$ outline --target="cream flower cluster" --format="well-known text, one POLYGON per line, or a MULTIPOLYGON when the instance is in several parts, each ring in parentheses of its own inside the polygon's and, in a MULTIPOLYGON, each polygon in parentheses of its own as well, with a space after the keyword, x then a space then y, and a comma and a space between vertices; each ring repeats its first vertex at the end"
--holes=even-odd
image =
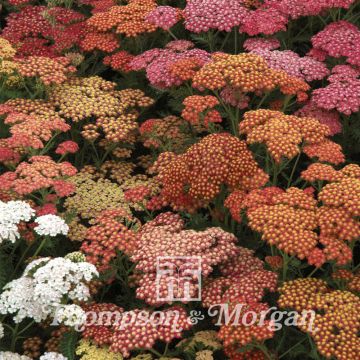
POLYGON ((83 315, 79 308, 75 308, 71 305, 66 305, 70 301, 79 301, 88 300, 90 296, 89 287, 85 284, 98 275, 98 273, 95 266, 86 262, 75 263, 68 259, 62 258, 42 258, 34 261, 27 266, 22 277, 12 281, 4 286, 4 291, 0 296, 0 313, 5 314, 14 314, 14 321, 18 323, 27 317, 34 319, 37 323, 49 317, 54 318, 57 314, 59 308, 63 309, 60 313, 64 321, 69 325, 81 322, 83 315), (80 316, 79 320, 76 316, 80 316))

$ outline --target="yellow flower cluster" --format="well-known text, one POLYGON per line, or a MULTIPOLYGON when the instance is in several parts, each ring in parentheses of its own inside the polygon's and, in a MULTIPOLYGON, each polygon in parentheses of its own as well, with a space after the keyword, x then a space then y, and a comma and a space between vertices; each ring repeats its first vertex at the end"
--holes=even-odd
POLYGON ((110 142, 128 141, 129 137, 131 138, 138 128, 137 119, 139 115, 138 109, 147 107, 153 104, 153 100, 145 95, 141 90, 133 89, 115 90, 116 84, 96 76, 85 78, 74 78, 70 79, 65 83, 56 86, 51 90, 49 98, 52 103, 59 108, 60 115, 75 122, 86 120, 95 119, 95 123, 93 122, 84 126, 82 134, 88 140, 93 141, 97 139, 103 131, 106 139, 110 142))
POLYGON ((101 178, 96 180, 92 175, 81 172, 68 180, 76 185, 76 190, 73 196, 67 198, 65 202, 65 207, 68 211, 77 213, 81 218, 86 219, 95 218, 101 211, 111 209, 122 208, 130 213, 130 209, 124 200, 124 195, 123 191, 119 185, 110 181, 110 180, 101 178))
POLYGON ((76 350, 76 354, 79 355, 81 360, 123 360, 123 356, 119 353, 114 353, 110 351, 105 347, 98 347, 94 345, 89 341, 84 339, 79 342, 79 345, 76 350))
POLYGON ((18 68, 18 64, 12 60, 16 53, 16 50, 11 46, 10 42, 0 36, 0 80, 4 77, 5 85, 12 86, 16 84, 20 81, 20 77, 16 73, 18 68))

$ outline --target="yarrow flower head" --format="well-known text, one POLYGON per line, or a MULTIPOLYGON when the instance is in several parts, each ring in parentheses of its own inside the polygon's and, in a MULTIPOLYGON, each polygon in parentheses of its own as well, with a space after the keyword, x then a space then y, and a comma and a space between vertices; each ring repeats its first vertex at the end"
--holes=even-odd
POLYGON ((60 143, 56 149, 55 152, 56 154, 63 155, 70 153, 76 153, 79 149, 79 147, 77 143, 73 141, 65 141, 61 143, 60 143))
MULTIPOLYGON (((212 271, 214 266, 229 259, 237 254, 235 243, 237 239, 231 234, 226 232, 219 228, 209 228, 204 231, 184 230, 184 223, 178 215, 171 213, 163 213, 151 221, 146 223, 140 230, 137 246, 131 258, 136 264, 136 270, 140 271, 144 274, 137 279, 138 286, 136 290, 137 297, 144 300, 151 305, 162 305, 163 301, 158 299, 158 294, 156 294, 156 273, 159 256, 164 258, 164 264, 160 262, 159 266, 166 266, 167 257, 174 258, 179 269, 183 264, 186 268, 193 259, 195 267, 199 258, 201 258, 201 275, 207 277, 212 271), (183 259, 175 257, 186 257, 183 259)), ((169 296, 166 284, 169 280, 166 275, 161 278, 161 299, 165 299, 169 296)), ((186 294, 183 293, 184 289, 180 285, 174 289, 174 294, 175 298, 182 298, 186 301, 186 294)), ((190 297, 199 292, 198 285, 195 280, 190 286, 190 297)), ((174 276, 169 274, 168 277, 174 276)))
POLYGON ((70 194, 74 191, 73 185, 65 180, 66 177, 75 175, 77 171, 69 162, 56 163, 48 156, 32 156, 29 160, 29 162, 23 162, 19 164, 14 172, 6 172, 0 176, 1 182, 0 189, 13 190, 19 194, 28 194, 41 189, 53 187, 56 193, 60 196, 66 196, 70 194))
POLYGON ((212 29, 230 32, 233 27, 239 26, 248 15, 249 11, 242 5, 243 1, 239 0, 189 0, 187 3, 183 13, 185 21, 185 28, 190 31, 196 33, 205 32, 212 29))
POLYGON ((192 66, 194 73, 190 74, 192 75, 202 66, 210 60, 210 54, 204 50, 196 49, 192 49, 183 51, 179 51, 167 48, 168 49, 159 49, 155 48, 147 51, 137 56, 131 61, 130 65, 133 70, 138 70, 145 69, 147 77, 151 84, 159 88, 167 88, 180 85, 185 81, 191 78, 193 76, 184 76, 183 74, 188 72, 187 68, 181 67, 184 71, 179 71, 179 64, 183 63, 185 60, 192 61, 193 65, 192 66))
POLYGON ((288 22, 288 18, 280 11, 274 8, 260 8, 250 12, 250 13, 244 18, 240 27, 240 32, 244 32, 251 36, 262 34, 271 35, 277 32, 281 31, 286 30, 286 26, 288 22))
POLYGON ((97 346, 90 341, 89 340, 81 339, 78 346, 76 349, 76 354, 80 356, 81 356, 80 360, 90 360, 94 359, 99 360, 123 360, 123 358, 122 354, 118 353, 111 352, 107 347, 103 347, 97 346))
POLYGON ((46 352, 41 356, 40 356, 39 360, 67 360, 67 358, 61 354, 60 353, 52 352, 46 352))
POLYGON ((154 165, 154 169, 158 168, 159 172, 158 179, 162 187, 160 197, 164 203, 168 203, 176 209, 185 208, 190 211, 207 203, 213 199, 219 193, 222 184, 231 188, 252 189, 267 183, 267 176, 258 166, 251 153, 247 148, 246 143, 233 136, 226 133, 219 133, 206 136, 199 142, 191 146, 184 154, 178 155, 170 153, 162 153, 154 165))
POLYGON ((118 360, 118 358, 112 356, 112 353, 122 354, 123 357, 129 357, 132 350, 137 349, 151 349, 157 340, 164 341, 168 343, 175 338, 181 338, 182 331, 190 329, 191 325, 189 323, 185 309, 179 306, 173 306, 162 311, 164 317, 166 321, 158 321, 158 318, 154 318, 155 321, 151 321, 153 311, 142 309, 135 309, 131 311, 127 311, 111 303, 95 303, 83 307, 88 314, 96 314, 98 319, 105 312, 111 312, 115 316, 110 316, 106 324, 101 325, 85 323, 85 328, 82 334, 83 339, 90 340, 92 344, 99 346, 108 346, 109 355, 106 360, 112 359, 118 360), (150 318, 150 322, 145 320, 150 318))
POLYGON ((145 19, 150 23, 155 25, 160 28, 164 30, 168 30, 176 24, 182 18, 182 14, 181 9, 168 6, 158 6, 147 15, 145 19))
POLYGON ((0 353, 0 358, 3 360, 31 360, 31 358, 27 356, 7 351, 3 352, 2 350, 0 353))
POLYGON ((316 80, 320 80, 324 78, 329 75, 329 71, 324 63, 321 62, 308 56, 301 57, 296 53, 290 50, 280 51, 276 50, 272 51, 266 49, 256 48, 251 52, 261 56, 265 59, 270 68, 280 70, 284 70, 288 74, 295 77, 299 78, 308 82, 316 80))
POLYGON ((328 77, 329 85, 323 88, 318 88, 313 91, 312 100, 318 107, 329 111, 336 110, 347 115, 358 112, 360 107, 360 73, 357 69, 344 65, 342 66, 335 66, 332 70, 331 76, 328 77))
MULTIPOLYGON (((31 262, 26 268, 23 275, 18 279, 12 281, 5 286, 4 290, 0 296, 0 313, 5 314, 13 314, 15 322, 19 322, 28 317, 33 319, 37 322, 41 322, 49 317, 56 319, 56 312, 63 307, 62 313, 66 314, 67 307, 70 306, 68 314, 81 314, 71 305, 64 304, 65 297, 71 301, 83 301, 89 299, 90 295, 89 289, 86 283, 90 281, 98 275, 95 266, 85 262, 75 263, 68 259, 60 258, 51 259, 49 258, 41 258, 31 262)), ((67 317, 66 321, 71 321, 67 317)), ((74 316, 70 319, 74 320, 74 316)))
POLYGON ((245 40, 243 45, 244 49, 248 51, 259 50, 272 50, 276 49, 280 47, 280 43, 278 39, 274 38, 268 38, 257 37, 253 38, 249 38, 245 40))
POLYGON ((10 201, 5 203, 0 200, 0 244, 5 240, 15 242, 20 236, 18 225, 21 221, 29 222, 35 214, 35 210, 31 208, 29 204, 23 201, 10 201))
POLYGON ((143 1, 139 0, 130 0, 127 5, 117 6, 113 6, 106 10, 95 14, 87 20, 87 24, 99 32, 106 32, 114 28, 117 34, 123 34, 127 37, 133 37, 143 33, 149 33, 154 32, 157 28, 157 26, 149 22, 146 18, 149 13, 156 8, 156 2, 152 0, 143 1))
POLYGON ((286 282, 279 290, 281 294, 278 303, 281 308, 291 308, 300 313, 306 310, 312 310, 316 311, 316 316, 314 320, 309 318, 301 322, 298 326, 301 330, 308 333, 314 340, 318 350, 321 355, 328 358, 334 357, 340 360, 344 360, 356 358, 360 344, 360 340, 358 335, 360 316, 358 310, 360 303, 359 297, 347 291, 336 290, 330 289, 324 280, 312 278, 306 278, 286 282), (309 333, 309 325, 316 330, 309 333))
POLYGON ((303 106, 303 107, 296 111, 294 115, 301 117, 307 117, 316 118, 320 123, 325 125, 329 127, 330 131, 329 135, 333 136, 334 135, 341 132, 342 126, 340 119, 340 115, 334 110, 330 111, 323 109, 319 108, 313 101, 310 101, 303 106))
POLYGON ((67 235, 69 228, 68 226, 62 218, 56 215, 50 214, 46 215, 40 216, 35 219, 36 224, 37 224, 34 229, 35 232, 40 235, 45 236, 56 236, 61 234, 63 235, 67 235))
POLYGON ((348 63, 356 66, 360 66, 360 31, 357 26, 346 21, 342 20, 343 21, 334 22, 328 25, 319 33, 312 37, 313 50, 310 51, 310 55, 319 51, 328 56, 334 57, 336 58, 345 57, 348 63))
POLYGON ((281 92, 288 95, 293 94, 297 94, 299 100, 306 100, 307 96, 305 92, 309 89, 309 85, 300 79, 291 76, 282 70, 274 70, 269 67, 265 59, 258 55, 245 53, 237 55, 232 55, 221 53, 212 56, 212 61, 204 65, 195 75, 193 79, 193 87, 202 91, 206 89, 217 90, 229 86, 244 93, 253 92, 260 93, 273 90, 279 86, 281 92))
POLYGON ((194 95, 186 98, 182 103, 186 106, 182 112, 181 116, 191 124, 195 125, 197 124, 204 125, 207 129, 210 123, 218 123, 223 121, 220 114, 217 110, 213 109, 216 105, 219 105, 219 102, 216 97, 212 96, 202 96, 194 95))
POLYGON ((310 157, 316 157, 321 161, 325 161, 337 164, 344 162, 345 159, 340 145, 333 142, 326 138, 330 133, 329 127, 320 123, 316 118, 302 117, 302 118, 292 115, 286 115, 279 111, 267 110, 255 110, 246 112, 243 120, 239 123, 240 132, 247 135, 247 143, 265 143, 269 152, 276 162, 279 163, 283 157, 290 159, 300 153, 302 145, 302 151, 310 157))

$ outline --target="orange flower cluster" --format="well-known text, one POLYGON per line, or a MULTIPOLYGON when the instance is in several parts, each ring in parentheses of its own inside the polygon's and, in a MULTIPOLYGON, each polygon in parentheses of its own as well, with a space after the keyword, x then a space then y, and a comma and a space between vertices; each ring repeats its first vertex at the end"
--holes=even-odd
POLYGON ((21 75, 25 77, 39 77, 44 84, 45 85, 56 84, 60 84, 67 80, 68 74, 76 71, 76 68, 70 65, 70 60, 65 57, 51 58, 39 56, 28 56, 30 57, 22 58, 17 60, 18 64, 18 70, 21 75))
POLYGON ((360 235, 360 225, 357 219, 360 212, 360 183, 359 179, 346 178, 338 182, 326 185, 318 195, 321 207, 312 195, 303 190, 296 188, 290 188, 283 192, 272 192, 272 197, 268 197, 269 193, 264 190, 256 190, 240 200, 237 209, 247 208, 247 213, 250 227, 254 230, 262 233, 262 238, 270 244, 276 246, 283 251, 291 255, 295 255, 301 259, 308 258, 309 263, 320 267, 327 260, 335 260, 339 265, 343 265, 352 259, 352 251, 346 243, 356 240, 360 235), (320 230, 319 234, 315 231, 318 227, 320 230))
POLYGON ((115 28, 115 32, 118 34, 123 34, 127 37, 133 37, 145 33, 149 33, 155 31, 157 27, 146 20, 146 17, 150 12, 156 8, 156 0, 130 0, 127 5, 117 6, 113 6, 106 11, 94 14, 91 18, 87 20, 87 24, 91 27, 100 32, 105 32, 115 28))
POLYGON ((358 310, 360 305, 360 301, 359 297, 347 291, 333 290, 329 289, 323 280, 311 278, 299 279, 285 283, 280 290, 281 295, 278 301, 280 307, 287 308, 292 308, 300 313, 307 310, 312 310, 316 311, 315 320, 308 317, 302 317, 302 321, 298 321, 298 326, 303 332, 308 332, 315 342, 318 350, 321 355, 328 359, 333 358, 340 360, 356 359, 358 356, 358 351, 360 347, 360 339, 358 335, 360 330, 360 314, 358 310), (316 331, 308 331, 311 325, 316 331))
POLYGON ((209 125, 209 123, 218 123, 223 122, 220 113, 213 108, 220 103, 215 96, 204 96, 194 95, 186 98, 183 102, 185 106, 182 112, 181 116, 187 121, 191 124, 198 124, 203 125, 207 128, 209 125))
POLYGON ((22 113, 13 112, 8 115, 4 121, 4 123, 10 126, 11 137, 7 139, 8 145, 12 148, 20 148, 31 147, 37 149, 44 148, 44 142, 49 141, 52 137, 54 132, 67 132, 71 127, 61 118, 56 116, 44 117, 33 115, 29 115, 22 113))
POLYGON ((64 180, 64 178, 75 175, 77 171, 69 162, 55 163, 50 156, 34 156, 29 159, 29 162, 23 162, 19 164, 14 172, 6 172, 0 176, 0 190, 12 190, 21 195, 28 194, 38 190, 53 187, 53 188, 58 196, 62 197, 70 195, 75 189, 74 185, 64 180))
POLYGON ((280 88, 281 92, 288 95, 297 94, 298 100, 302 101, 307 99, 306 91, 310 89, 309 85, 300 79, 289 75, 285 71, 270 69, 263 57, 253 54, 246 53, 235 55, 231 55, 223 53, 217 53, 212 56, 212 61, 204 65, 195 75, 193 79, 193 87, 203 91, 204 89, 217 90, 229 86, 244 93, 251 92, 265 92, 280 88))
POLYGON ((174 63, 170 65, 169 69, 171 74, 175 77, 179 77, 182 81, 185 81, 192 80, 195 75, 201 68, 204 65, 204 61, 198 58, 194 57, 189 57, 191 58, 185 58, 175 62, 174 63))
POLYGON ((91 142, 100 136, 101 130, 105 135, 105 139, 112 142, 128 141, 138 128, 137 120, 139 113, 136 109, 150 106, 154 101, 150 98, 145 96, 141 90, 134 89, 114 90, 116 84, 112 82, 106 81, 96 76, 87 78, 74 78, 63 84, 56 86, 50 94, 50 101, 59 108, 59 114, 76 122, 95 117, 97 122, 88 124, 83 127, 82 135, 91 142))
POLYGON ((162 200, 170 204, 175 208, 186 208, 191 211, 212 199, 220 192, 222 184, 231 188, 252 189, 259 187, 267 182, 267 175, 261 170, 248 149, 245 142, 227 133, 218 133, 206 136, 200 141, 189 148, 184 154, 176 156, 175 154, 163 153, 154 165, 159 171, 158 178, 163 187, 160 195, 162 200))
POLYGON ((131 222, 131 217, 128 212, 122 209, 116 209, 112 210, 106 210, 100 213, 92 222, 93 226, 88 229, 86 235, 86 241, 82 242, 81 250, 86 256, 86 261, 87 261, 97 266, 98 270, 102 272, 108 269, 110 261, 117 256, 117 251, 122 251, 126 253, 132 253, 135 248, 136 235, 134 231, 130 230, 124 223, 131 222))
POLYGON ((240 122, 239 128, 242 133, 247 135, 247 143, 264 143, 275 162, 280 163, 283 157, 291 159, 300 153, 302 145, 304 153, 311 157, 316 157, 321 161, 325 161, 337 164, 345 161, 341 146, 327 139, 327 137, 330 133, 330 129, 325 125, 320 123, 317 119, 305 117, 301 118, 291 115, 286 115, 282 112, 270 110, 260 109, 261 110, 249 111, 244 114, 244 120, 240 122))
POLYGON ((111 53, 119 47, 118 41, 115 35, 111 33, 100 33, 92 30, 86 32, 83 39, 81 40, 80 45, 81 49, 85 51, 101 50, 102 51, 111 53))

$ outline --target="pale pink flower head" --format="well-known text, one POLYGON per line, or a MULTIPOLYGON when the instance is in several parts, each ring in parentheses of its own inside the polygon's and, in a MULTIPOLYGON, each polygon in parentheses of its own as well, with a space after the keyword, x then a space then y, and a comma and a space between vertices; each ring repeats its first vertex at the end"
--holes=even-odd
POLYGON ((313 58, 307 56, 301 57, 296 53, 290 50, 281 51, 275 50, 274 51, 264 50, 258 48, 251 51, 263 57, 267 62, 270 67, 277 70, 283 70, 289 74, 289 75, 297 77, 307 81, 320 80, 327 76, 329 74, 329 70, 324 63, 320 62, 313 58))

